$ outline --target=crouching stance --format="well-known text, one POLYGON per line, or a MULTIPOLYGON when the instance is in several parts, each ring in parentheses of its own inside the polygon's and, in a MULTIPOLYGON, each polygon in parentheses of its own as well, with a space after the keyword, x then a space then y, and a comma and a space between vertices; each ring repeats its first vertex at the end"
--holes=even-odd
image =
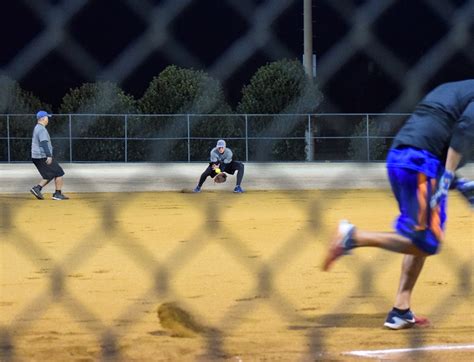
POLYGON ((233 154, 231 150, 226 147, 226 142, 223 140, 219 140, 215 148, 210 151, 210 161, 209 165, 200 177, 198 184, 193 191, 193 192, 197 193, 201 191, 202 186, 207 178, 210 177, 219 182, 225 182, 227 173, 233 175, 237 170, 236 185, 234 189, 234 193, 242 193, 245 191, 241 188, 241 184, 244 173, 244 164, 241 162, 233 160, 233 154))

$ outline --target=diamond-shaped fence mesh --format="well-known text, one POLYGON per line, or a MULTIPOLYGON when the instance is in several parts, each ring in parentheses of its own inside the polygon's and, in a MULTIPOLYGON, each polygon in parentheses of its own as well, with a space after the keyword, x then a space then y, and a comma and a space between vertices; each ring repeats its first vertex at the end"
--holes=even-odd
MULTIPOLYGON (((285 191, 302 188, 298 179, 290 171, 269 182, 269 186, 285 183, 285 190, 275 193, 249 193, 239 200, 217 191, 194 196, 186 193, 162 194, 120 193, 99 193, 100 173, 96 179, 77 176, 90 192, 80 197, 72 212, 24 201, 22 196, 1 195, 0 204, 0 238, 3 265, 0 294, 0 355, 2 360, 51 358, 42 353, 57 342, 69 348, 57 358, 84 358, 111 360, 139 360, 133 347, 139 343, 152 352, 144 358, 177 360, 181 357, 240 360, 240 354, 252 359, 339 359, 327 351, 347 351, 334 340, 358 340, 358 334, 368 333, 362 348, 395 347, 386 341, 393 337, 399 347, 416 347, 472 341, 472 328, 472 216, 463 209, 452 216, 463 229, 457 233, 463 248, 448 247, 430 263, 446 270, 447 279, 425 281, 437 286, 423 312, 435 317, 440 326, 448 319, 460 323, 461 337, 446 337, 457 328, 440 330, 418 329, 394 337, 383 333, 379 328, 392 301, 396 281, 379 275, 396 271, 400 260, 385 252, 359 253, 348 261, 343 271, 330 276, 319 274, 319 260, 336 219, 337 210, 356 213, 368 203, 375 209, 369 220, 379 220, 384 212, 396 214, 383 195, 373 193, 374 201, 345 208, 341 203, 359 199, 357 192, 285 191), (193 329, 202 338, 183 347, 147 317, 172 300, 205 324, 193 329), (285 337, 272 346, 272 331, 285 337), (299 278, 312 281, 310 285, 301 285, 299 278), (28 344, 37 356, 28 355, 28 344), (235 215, 237 206, 244 214, 235 215), (268 198, 275 202, 269 209, 268 198)), ((217 138, 226 138, 241 161, 304 161, 310 147, 313 161, 383 161, 392 138, 408 114, 404 113, 325 114, 265 115, 239 114, 211 115, 180 114, 174 115, 57 115, 50 128, 58 159, 65 162, 205 161, 217 138), (201 123, 226 122, 233 125, 228 135, 201 132, 201 123)), ((179 27, 183 15, 203 3, 190 0, 148 1, 118 1, 116 7, 130 19, 130 41, 109 60, 73 32, 74 24, 93 14, 94 1, 27 1, 17 2, 35 17, 39 30, 2 67, 0 72, 20 81, 31 76, 49 56, 59 57, 76 77, 85 80, 107 79, 124 85, 146 62, 155 61, 157 52, 170 63, 205 69, 224 82, 234 78, 255 56, 272 60, 299 57, 274 26, 297 1, 260 1, 226 0, 213 3, 241 21, 242 28, 217 54, 204 56, 184 39, 179 27)), ((393 34, 384 33, 381 24, 401 7, 411 7, 408 0, 314 1, 316 25, 318 5, 336 13, 346 31, 318 59, 316 80, 325 94, 326 107, 337 112, 342 107, 331 91, 334 82, 346 79, 349 65, 362 59, 374 64, 389 85, 398 91, 380 111, 391 112, 409 111, 437 75, 456 58, 474 68, 473 26, 474 1, 421 0, 415 3, 441 33, 436 40, 417 44, 423 51, 412 57, 393 52, 393 34)), ((0 115, 0 161, 26 161, 29 157, 31 115, 0 115)), ((354 174, 328 175, 335 190, 350 189, 354 174)), ((133 183, 134 176, 116 180, 123 185, 133 183)), ((151 164, 150 168, 160 176, 160 164, 151 164)), ((263 174, 273 165, 268 162, 258 171, 263 174)), ((425 358, 422 348, 415 357, 425 358)))

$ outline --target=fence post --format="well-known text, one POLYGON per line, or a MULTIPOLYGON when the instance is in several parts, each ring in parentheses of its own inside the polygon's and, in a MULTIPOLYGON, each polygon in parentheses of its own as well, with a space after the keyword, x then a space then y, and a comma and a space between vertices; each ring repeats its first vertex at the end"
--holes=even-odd
POLYGON ((246 158, 246 162, 248 162, 248 153, 249 155, 248 148, 248 116, 249 115, 245 114, 245 142, 246 158))
POLYGON ((308 120, 307 129, 305 132, 305 138, 306 146, 305 144, 306 161, 313 161, 314 159, 313 154, 314 156, 314 141, 312 132, 311 121, 311 114, 308 114, 307 119, 308 120))
POLYGON ((7 115, 7 158, 9 164, 11 161, 10 143, 10 115, 7 115))
POLYGON ((367 152, 367 159, 369 163, 370 161, 370 138, 369 133, 370 135, 369 128, 369 114, 366 114, 366 134, 367 152))
POLYGON ((187 114, 187 146, 188 144, 187 150, 188 156, 188 162, 189 164, 191 159, 190 154, 191 150, 190 139, 190 116, 191 115, 187 114))
POLYGON ((72 118, 70 113, 68 116, 68 120, 69 126, 68 124, 69 132, 69 162, 72 163, 72 118))
POLYGON ((126 113, 124 121, 124 158, 126 164, 128 161, 128 116, 126 113))

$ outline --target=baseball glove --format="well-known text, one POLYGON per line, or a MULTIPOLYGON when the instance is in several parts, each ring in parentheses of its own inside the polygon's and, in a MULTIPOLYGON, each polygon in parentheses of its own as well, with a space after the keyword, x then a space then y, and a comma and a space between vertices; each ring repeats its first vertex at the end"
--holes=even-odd
POLYGON ((226 182, 227 176, 225 173, 222 172, 218 174, 214 177, 214 182, 217 183, 222 183, 226 182))

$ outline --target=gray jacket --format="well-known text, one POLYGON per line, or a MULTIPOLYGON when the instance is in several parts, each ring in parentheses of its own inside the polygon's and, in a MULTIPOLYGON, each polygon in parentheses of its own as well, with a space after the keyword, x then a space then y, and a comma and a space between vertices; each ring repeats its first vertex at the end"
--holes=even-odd
POLYGON ((228 148, 226 148, 222 154, 218 152, 217 146, 210 151, 210 161, 214 163, 224 164, 228 164, 233 161, 232 160, 233 155, 232 151, 228 148))

